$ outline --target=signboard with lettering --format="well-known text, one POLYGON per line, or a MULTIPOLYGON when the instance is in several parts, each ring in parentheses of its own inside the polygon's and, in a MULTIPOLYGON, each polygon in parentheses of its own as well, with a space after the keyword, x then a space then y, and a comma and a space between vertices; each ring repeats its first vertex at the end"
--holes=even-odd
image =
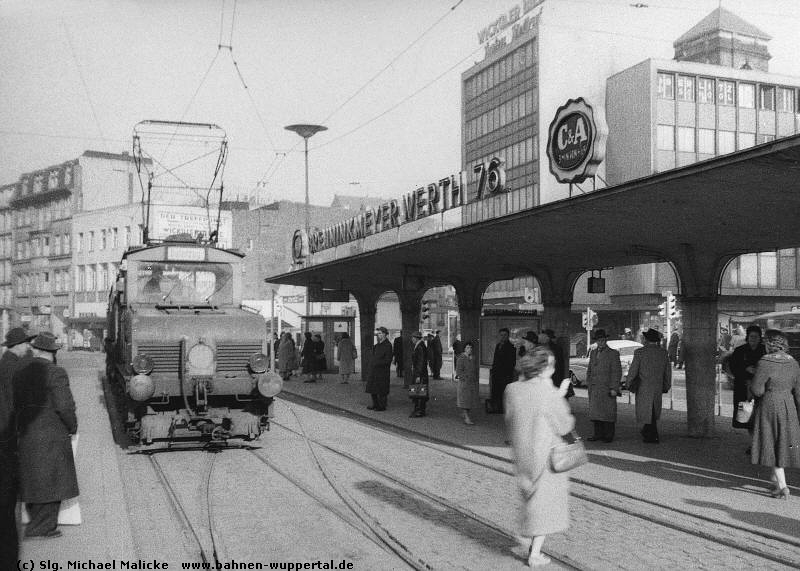
POLYGON ((538 12, 532 15, 531 12, 543 4, 544 0, 523 0, 518 4, 502 13, 478 32, 478 39, 480 44, 485 45, 487 56, 534 29, 538 18, 538 12))
MULTIPOLYGON (((150 214, 150 224, 149 237, 155 239, 164 239, 170 235, 187 234, 196 239, 202 234, 204 238, 208 240, 210 233, 217 230, 217 211, 213 206, 210 210, 197 206, 153 205, 150 214)), ((220 215, 218 245, 223 248, 231 247, 232 225, 232 216, 230 211, 222 211, 220 215)))
POLYGON ((558 181, 564 183, 579 183, 595 174, 600 163, 604 160, 607 135, 607 129, 602 112, 597 112, 582 98, 568 100, 566 104, 560 107, 550 125, 547 149, 550 169, 558 181))

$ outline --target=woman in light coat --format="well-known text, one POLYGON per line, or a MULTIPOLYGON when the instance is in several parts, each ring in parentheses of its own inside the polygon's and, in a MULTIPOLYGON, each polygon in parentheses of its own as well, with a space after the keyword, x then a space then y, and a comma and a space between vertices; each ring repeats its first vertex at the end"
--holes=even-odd
POLYGON ((339 363, 340 384, 345 384, 349 383, 349 377, 355 370, 355 359, 357 355, 355 346, 350 338, 348 333, 344 332, 337 346, 337 356, 339 363))
POLYGON ((553 386, 551 378, 555 367, 555 358, 550 350, 540 346, 528 352, 516 362, 523 376, 506 387, 504 397, 506 426, 511 440, 517 481, 523 499, 520 516, 520 535, 531 538, 528 565, 546 565, 550 560, 540 552, 546 535, 563 531, 569 527, 568 497, 568 474, 552 472, 550 457, 552 447, 574 428, 575 420, 564 397, 569 381, 567 380, 557 389, 553 386))
POLYGON ((751 454, 751 463, 772 467, 775 489, 771 491, 772 497, 787 500, 790 494, 786 481, 784 467, 800 467, 800 365, 787 353, 788 343, 786 336, 779 330, 766 330, 764 340, 767 353, 759 360, 751 387, 752 394, 760 398, 754 412, 754 427, 751 454))
POLYGON ((456 359, 457 400, 456 406, 462 410, 463 422, 468 425, 473 425, 474 421, 469 416, 470 409, 477 408, 479 399, 479 383, 475 361, 473 356, 474 346, 471 341, 463 345, 463 350, 456 359))
POLYGON ((296 366, 295 359, 295 345, 290 333, 283 333, 277 352, 278 360, 278 368, 283 380, 287 380, 290 378, 292 371, 296 366))

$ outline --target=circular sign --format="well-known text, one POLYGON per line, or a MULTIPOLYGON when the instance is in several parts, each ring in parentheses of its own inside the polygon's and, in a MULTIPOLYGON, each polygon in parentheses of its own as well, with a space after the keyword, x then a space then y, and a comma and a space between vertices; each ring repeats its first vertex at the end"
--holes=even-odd
POLYGON ((600 163, 604 160, 607 129, 601 113, 595 114, 594 109, 582 97, 575 100, 569 99, 567 103, 559 108, 549 128, 549 136, 547 148, 551 171, 559 182, 566 183, 580 182, 594 175, 600 163))
POLYGON ((291 248, 293 261, 296 263, 304 261, 308 254, 308 237, 304 230, 298 229, 293 235, 291 248))

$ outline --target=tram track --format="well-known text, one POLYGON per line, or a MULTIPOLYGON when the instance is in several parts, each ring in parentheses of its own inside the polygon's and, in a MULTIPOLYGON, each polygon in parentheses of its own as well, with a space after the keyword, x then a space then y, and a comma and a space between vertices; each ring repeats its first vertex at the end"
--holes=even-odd
MULTIPOLYGON (((571 497, 636 518, 660 525, 677 532, 696 537, 791 568, 797 568, 800 558, 788 558, 775 553, 785 544, 800 549, 800 541, 784 536, 758 530, 712 518, 639 497, 579 478, 572 477, 571 497)), ((282 400, 304 405, 319 411, 336 411, 343 420, 367 424, 372 428, 411 444, 431 449, 442 454, 513 478, 512 462, 508 458, 406 429, 347 409, 301 396, 283 394, 282 400)), ((336 450, 337 454, 353 457, 348 451, 336 450)), ((329 445, 317 442, 321 446, 332 449, 329 445)), ((280 423, 275 423, 291 431, 280 423)), ((512 532, 503 530, 507 535, 512 532)), ((370 469, 382 471, 376 467, 370 469)))

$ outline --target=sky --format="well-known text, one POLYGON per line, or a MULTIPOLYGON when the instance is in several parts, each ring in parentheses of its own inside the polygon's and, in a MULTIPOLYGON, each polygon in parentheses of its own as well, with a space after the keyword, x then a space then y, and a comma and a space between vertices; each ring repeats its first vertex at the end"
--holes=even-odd
MULTIPOLYGON (((522 0, 74 0, 0 0, 0 185, 14 182, 22 174, 76 158, 87 149, 117 153, 130 150, 134 126, 144 119, 212 123, 224 128, 230 148, 224 178, 227 198, 256 196, 261 200, 305 200, 303 139, 283 127, 295 123, 318 123, 329 129, 309 139, 310 203, 328 205, 335 194, 396 197, 461 169, 461 74, 484 56, 477 33, 522 0)), ((719 0, 546 0, 574 10, 575 26, 608 30, 608 38, 629 35, 652 37, 652 52, 641 57, 673 57, 672 42, 718 6, 719 0)), ((721 5, 770 34, 771 72, 800 76, 800 3, 795 0, 723 0, 721 5)))

